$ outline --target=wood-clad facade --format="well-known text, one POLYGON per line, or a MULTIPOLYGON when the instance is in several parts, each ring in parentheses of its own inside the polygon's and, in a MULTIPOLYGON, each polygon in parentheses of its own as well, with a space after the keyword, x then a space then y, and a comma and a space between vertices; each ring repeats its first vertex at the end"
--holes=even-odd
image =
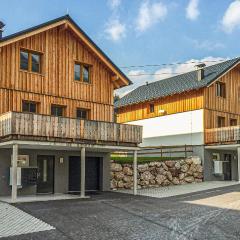
POLYGON ((112 117, 113 111, 113 93, 114 85, 112 79, 113 73, 87 48, 83 42, 69 30, 63 30, 60 26, 21 40, 0 48, 0 95, 2 104, 0 109, 0 113, 11 111, 21 111, 22 107, 22 100, 29 100, 39 102, 39 114, 50 114, 50 104, 58 104, 66 106, 66 117, 76 117, 76 108, 80 107, 90 109, 90 120, 113 121, 112 117), (42 54, 41 61, 42 69, 40 74, 20 70, 20 49, 31 50, 42 54), (74 80, 74 65, 75 61, 85 63, 91 65, 91 83, 78 82, 74 80))
POLYGON ((220 97, 216 96, 216 83, 215 83, 208 87, 204 89, 204 109, 205 120, 204 124, 206 129, 214 128, 218 128, 217 121, 217 117, 225 117, 225 127, 230 126, 230 119, 236 119, 239 126, 240 122, 240 66, 236 66, 236 67, 227 73, 218 80, 220 82, 225 83, 226 87, 226 92, 225 97, 220 97))
MULTIPOLYGON (((84 120, 93 121, 93 124, 99 125, 100 131, 105 131, 100 122, 110 123, 107 125, 111 130, 111 125, 114 121, 114 114, 113 95, 114 89, 130 84, 130 81, 92 41, 76 24, 68 15, 16 34, 12 36, 0 39, 0 115, 10 112, 22 113, 21 112, 34 113, 36 116, 41 115, 69 118, 69 119, 80 118, 78 112, 83 110, 84 114, 84 120), (34 112, 24 110, 25 103, 30 103, 34 105, 34 112), (76 79, 76 65, 80 66, 80 78, 76 79), (84 69, 87 65, 87 81, 84 81, 84 69), (37 65, 37 71, 33 68, 33 64, 37 65), (56 112, 61 110, 61 115, 56 112)), ((141 127, 132 129, 123 127, 116 125, 117 130, 121 128, 122 134, 141 135, 141 127)), ((60 125, 56 125, 61 131, 65 131, 60 125)), ((95 140, 98 140, 97 129, 96 134, 95 140)), ((119 144, 120 138, 115 143, 119 144)))
POLYGON ((211 129, 220 127, 219 124, 219 118, 222 118, 222 127, 226 127, 236 125, 240 125, 240 65, 235 66, 207 87, 202 88, 198 90, 191 91, 160 98, 153 101, 144 102, 124 107, 117 109, 117 120, 119 123, 123 123, 135 121, 170 115, 173 114, 203 109, 203 123, 204 129, 211 129), (217 89, 219 83, 224 85, 224 96, 218 96, 217 89), (151 106, 154 111, 151 111, 151 106))
POLYGON ((193 91, 166 97, 158 99, 154 101, 141 103, 125 107, 118 109, 117 116, 117 121, 120 123, 128 122, 145 119, 156 117, 183 112, 195 110, 203 108, 203 90, 193 91), (154 104, 154 112, 151 112, 149 108, 150 104, 154 104), (165 112, 161 112, 162 109, 165 112))

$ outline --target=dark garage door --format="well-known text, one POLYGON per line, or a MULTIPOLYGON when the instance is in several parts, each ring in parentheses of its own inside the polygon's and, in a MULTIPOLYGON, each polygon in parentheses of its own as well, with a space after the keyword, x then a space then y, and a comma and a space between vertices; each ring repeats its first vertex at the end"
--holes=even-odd
MULTIPOLYGON (((95 191, 100 190, 100 166, 101 158, 93 157, 86 157, 86 187, 85 185, 86 191, 95 191)), ((80 192, 80 188, 81 170, 81 166, 80 157, 75 156, 73 157, 69 157, 69 192, 80 192)))

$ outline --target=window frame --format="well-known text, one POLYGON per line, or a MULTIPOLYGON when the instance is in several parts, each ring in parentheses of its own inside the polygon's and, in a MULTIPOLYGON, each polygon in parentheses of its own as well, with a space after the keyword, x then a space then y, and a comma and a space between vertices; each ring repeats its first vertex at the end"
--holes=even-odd
POLYGON ((217 128, 227 127, 226 126, 226 117, 221 116, 217 116, 217 128), (222 127, 222 124, 219 124, 220 120, 219 122, 220 119, 223 120, 223 124, 224 123, 222 127), (220 125, 221 125, 221 126, 220 127, 220 125))
POLYGON ((216 96, 219 97, 226 98, 226 83, 218 81, 217 83, 216 81, 216 96))
POLYGON ((22 112, 24 113, 28 113, 37 114, 38 112, 38 108, 39 102, 28 100, 22 100, 22 112), (35 112, 31 112, 30 110, 30 106, 29 104, 28 111, 24 111, 23 108, 24 106, 23 105, 24 103, 31 104, 35 104, 35 107, 36 111, 35 112))
POLYGON ((43 53, 41 52, 36 51, 28 49, 22 48, 20 48, 19 57, 19 67, 20 71, 29 72, 29 73, 38 74, 42 75, 43 65, 42 61, 43 55, 43 53), (28 69, 26 70, 27 69, 22 69, 21 66, 21 52, 24 52, 28 54, 28 69), (32 55, 36 55, 39 56, 39 71, 37 72, 38 71, 33 71, 32 64, 32 55))
POLYGON ((230 118, 230 123, 229 121, 230 126, 233 126, 231 127, 236 126, 238 125, 238 122, 236 118, 230 118), (232 122, 235 122, 235 124, 232 124, 232 122))
POLYGON ((90 113, 90 109, 84 108, 77 108, 76 111, 76 118, 82 120, 89 120, 90 113), (78 117, 78 113, 79 109, 81 111, 86 111, 86 118, 84 118, 78 117))
POLYGON ((51 104, 50 110, 51 116, 58 117, 65 117, 66 106, 64 105, 55 104, 51 104), (52 107, 62 108, 62 115, 61 116, 52 114, 52 107))
POLYGON ((151 114, 155 112, 155 104, 154 103, 150 103, 149 106, 149 113, 151 114))
POLYGON ((80 83, 91 84, 92 80, 92 70, 93 66, 90 64, 85 63, 77 61, 74 61, 74 81, 80 83), (80 67, 80 78, 79 80, 75 78, 75 65, 79 65, 80 67), (84 81, 84 67, 88 68, 88 74, 89 78, 88 76, 89 81, 84 81))

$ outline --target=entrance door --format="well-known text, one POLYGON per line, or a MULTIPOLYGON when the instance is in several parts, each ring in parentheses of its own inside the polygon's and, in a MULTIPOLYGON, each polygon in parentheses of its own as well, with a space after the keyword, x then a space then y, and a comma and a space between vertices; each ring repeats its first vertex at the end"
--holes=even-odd
POLYGON ((223 170, 224 176, 224 180, 232 180, 231 167, 231 154, 224 154, 223 170))
POLYGON ((42 194, 49 194, 54 193, 54 156, 38 156, 37 159, 38 172, 37 187, 37 193, 42 194))
MULTIPOLYGON (((93 157, 86 157, 86 171, 85 177, 86 175, 85 183, 85 187, 86 191, 96 191, 100 189, 100 162, 101 158, 93 157)), ((75 156, 73 157, 69 157, 69 192, 72 193, 78 193, 80 192, 81 176, 81 164, 80 157, 75 156)))

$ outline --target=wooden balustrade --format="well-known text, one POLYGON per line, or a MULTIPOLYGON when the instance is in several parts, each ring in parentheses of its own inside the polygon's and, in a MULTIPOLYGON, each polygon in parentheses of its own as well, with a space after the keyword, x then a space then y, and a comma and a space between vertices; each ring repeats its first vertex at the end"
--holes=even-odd
POLYGON ((226 127, 210 129, 206 129, 205 132, 205 142, 206 144, 221 143, 236 142, 240 141, 240 126, 232 126, 230 127, 226 127))
POLYGON ((101 143, 108 142, 114 142, 118 144, 125 143, 138 144, 142 142, 142 127, 140 126, 131 125, 97 121, 83 120, 70 118, 49 116, 36 114, 26 113, 13 112, 9 112, 0 116, 0 137, 2 138, 13 135, 21 138, 21 136, 29 137, 33 137, 33 141, 36 137, 42 137, 58 139, 71 139, 71 141, 86 140, 86 141, 101 142, 101 143))

